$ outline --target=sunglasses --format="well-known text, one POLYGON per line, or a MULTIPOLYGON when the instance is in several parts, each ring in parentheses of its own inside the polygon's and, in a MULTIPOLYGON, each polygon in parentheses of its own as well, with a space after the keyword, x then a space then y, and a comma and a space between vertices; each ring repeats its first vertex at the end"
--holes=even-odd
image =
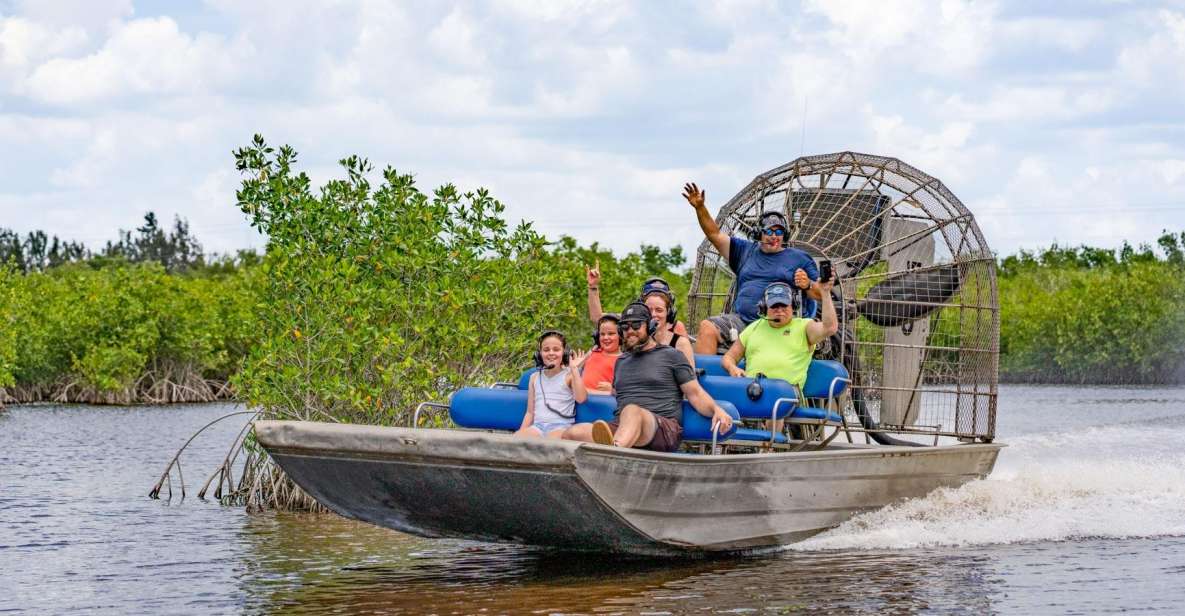
POLYGON ((620 323, 623 329, 623 330, 627 331, 635 329, 639 329, 646 325, 646 321, 623 321, 620 323))
POLYGON ((777 237, 781 237, 785 235, 785 230, 781 228, 764 228, 763 231, 764 235, 772 235, 777 237))

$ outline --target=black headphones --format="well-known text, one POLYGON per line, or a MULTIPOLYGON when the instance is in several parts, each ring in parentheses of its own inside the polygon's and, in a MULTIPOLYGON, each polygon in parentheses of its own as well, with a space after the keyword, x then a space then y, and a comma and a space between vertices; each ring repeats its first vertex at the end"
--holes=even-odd
POLYGON ((677 307, 675 297, 671 291, 669 283, 660 277, 653 277, 646 280, 642 286, 642 293, 639 298, 639 302, 644 302, 647 295, 654 293, 662 293, 669 299, 669 310, 667 311, 666 320, 667 324, 675 324, 677 321, 677 307))
POLYGON ((639 301, 635 301, 625 307, 619 318, 617 326, 619 336, 624 340, 624 329, 622 325, 622 320, 626 320, 626 315, 633 306, 638 306, 645 311, 647 319, 647 332, 649 337, 653 337, 658 328, 659 324, 657 319, 651 318, 649 306, 639 301))
POLYGON ((567 344, 565 336, 560 332, 556 330, 547 330, 538 337, 536 347, 533 357, 537 369, 542 369, 546 366, 543 360, 541 352, 541 344, 547 338, 553 336, 558 337, 561 341, 563 347, 562 366, 569 366, 571 355, 571 351, 567 344))
POLYGON ((800 303, 799 290, 792 286, 784 282, 776 282, 770 284, 763 293, 762 298, 757 304, 757 308, 759 315, 764 316, 768 313, 768 305, 766 299, 770 289, 776 286, 783 286, 789 289, 789 293, 791 300, 791 310, 797 309, 800 303))
MULTIPOLYGON (((761 240, 764 228, 766 227, 765 220, 772 218, 777 218, 776 224, 782 227, 788 233, 790 228, 786 216, 777 211, 769 211, 760 213, 757 219, 757 225, 749 232, 750 239, 756 242, 761 240)), ((786 245, 787 237, 783 237, 783 245, 786 245)))
POLYGON ((616 325, 619 321, 618 315, 611 313, 605 313, 597 322, 591 337, 595 348, 600 348, 600 328, 603 323, 607 321, 611 321, 616 325))

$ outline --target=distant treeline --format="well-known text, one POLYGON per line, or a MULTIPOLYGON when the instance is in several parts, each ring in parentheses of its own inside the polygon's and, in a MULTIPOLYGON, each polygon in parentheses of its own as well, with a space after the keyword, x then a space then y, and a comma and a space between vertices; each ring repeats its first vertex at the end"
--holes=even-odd
POLYGON ((1119 250, 1056 246, 1034 252, 1022 251, 998 262, 1001 317, 1001 377, 1006 381, 1126 384, 1185 383, 1185 233, 1162 233, 1155 249, 1148 245, 1133 247, 1125 242, 1119 250))
MULTIPOLYGON (((304 178, 285 171, 290 163, 259 147, 251 168, 269 181, 244 184, 239 205, 270 238, 266 259, 249 250, 230 256, 206 257, 182 219, 166 233, 149 212, 143 226, 96 251, 34 231, 23 238, 0 229, 0 400, 118 403, 198 401, 238 395, 253 403, 308 418, 310 412, 383 423, 421 401, 463 384, 503 378, 525 366, 535 334, 547 326, 571 333, 573 345, 588 348, 583 269, 600 260, 605 309, 621 309, 648 275, 664 275, 684 298, 690 277, 682 250, 648 246, 619 258, 595 244, 584 248, 567 236, 551 243, 526 224, 511 228, 502 218, 503 206, 483 192, 460 194, 447 185, 430 196, 418 191, 410 177, 387 169, 380 188, 365 183, 366 161, 347 159, 350 180, 331 182, 319 197, 310 193, 304 178)), ((1108 249, 1056 246, 999 260, 1002 381, 1118 383, 1185 383, 1185 235, 1165 232, 1156 245, 1108 249)))
POLYGON ((71 263, 87 263, 97 268, 113 263, 157 263, 168 273, 180 273, 196 270, 210 269, 224 271, 234 268, 236 261, 258 262, 259 258, 252 250, 240 251, 232 256, 206 256, 198 239, 190 232, 188 221, 176 216, 171 231, 161 227, 155 212, 147 212, 143 225, 132 231, 120 230, 116 242, 108 241, 101 249, 93 250, 78 241, 63 240, 39 230, 26 233, 24 237, 8 229, 0 228, 0 264, 10 264, 22 273, 39 272, 71 263))

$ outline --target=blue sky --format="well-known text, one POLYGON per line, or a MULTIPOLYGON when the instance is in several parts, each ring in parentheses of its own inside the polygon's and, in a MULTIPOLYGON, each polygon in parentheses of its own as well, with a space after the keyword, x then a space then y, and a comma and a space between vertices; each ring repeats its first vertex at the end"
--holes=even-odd
POLYGON ((423 190, 451 181, 466 189, 486 186, 507 205, 510 218, 532 220, 548 235, 568 234, 625 252, 644 242, 693 249, 702 237, 678 191, 687 179, 707 188, 710 207, 718 207, 757 174, 804 154, 851 150, 895 156, 943 180, 975 213, 991 246, 1000 254, 1058 243, 1108 246, 1153 241, 1162 229, 1185 230, 1185 3, 913 2, 650 2, 499 0, 481 2, 283 1, 136 2, 117 0, 0 2, 0 226, 25 231, 38 228, 95 245, 139 223, 145 211, 187 217, 208 251, 225 251, 262 244, 233 204, 237 178, 230 153, 258 132, 275 144, 292 144, 316 182, 335 176, 335 160, 354 153, 417 175, 423 190))

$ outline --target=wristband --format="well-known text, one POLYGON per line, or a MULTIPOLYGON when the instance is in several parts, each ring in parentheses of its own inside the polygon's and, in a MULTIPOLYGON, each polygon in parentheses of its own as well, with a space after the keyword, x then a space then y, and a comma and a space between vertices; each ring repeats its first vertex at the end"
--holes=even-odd
POLYGON ((588 289, 590 291, 599 291, 599 287, 597 287, 589 286, 588 289))

